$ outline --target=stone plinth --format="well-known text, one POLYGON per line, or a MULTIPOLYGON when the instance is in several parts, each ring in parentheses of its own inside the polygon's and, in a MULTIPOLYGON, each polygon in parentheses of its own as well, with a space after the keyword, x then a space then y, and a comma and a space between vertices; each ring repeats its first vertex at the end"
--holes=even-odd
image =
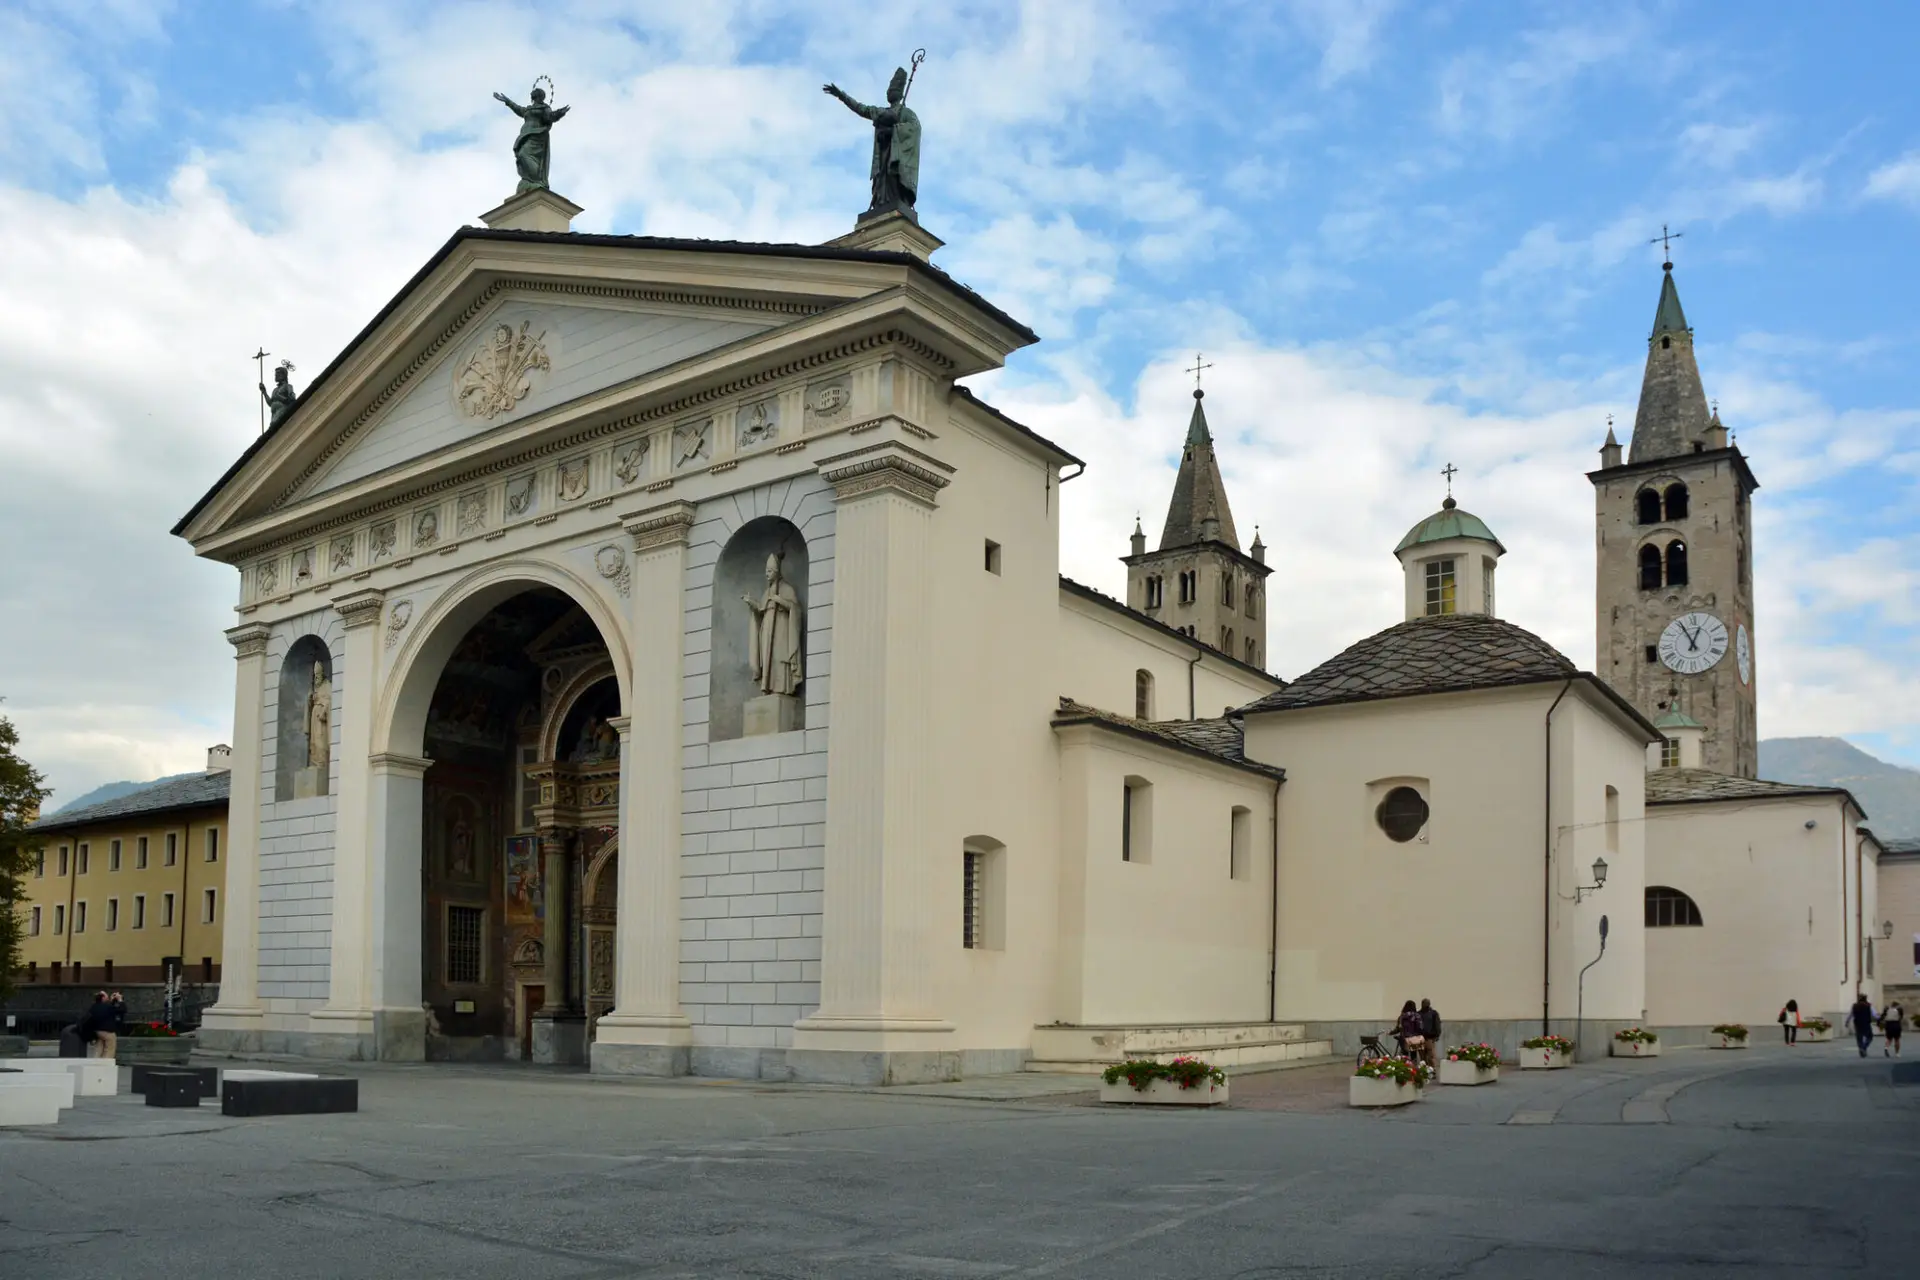
POLYGON ((327 794, 327 769, 323 766, 309 766, 296 771, 293 778, 294 798, 299 799, 313 798, 327 794))
POLYGON ((898 209, 872 210, 858 217, 854 231, 828 242, 830 246, 908 253, 925 261, 945 242, 918 224, 917 219, 909 210, 898 209))
POLYGON ((798 730, 804 727, 804 715, 801 700, 793 695, 765 694, 745 701, 743 712, 743 736, 757 736, 798 730))
POLYGON ((488 228, 544 232, 566 232, 571 230, 571 219, 583 211, 581 207, 548 189, 542 188, 520 192, 479 217, 488 228))
POLYGON ((532 1059, 535 1063, 551 1065, 584 1065, 588 1062, 585 1019, 583 1015, 562 1013, 550 1014, 542 1012, 532 1018, 532 1059))

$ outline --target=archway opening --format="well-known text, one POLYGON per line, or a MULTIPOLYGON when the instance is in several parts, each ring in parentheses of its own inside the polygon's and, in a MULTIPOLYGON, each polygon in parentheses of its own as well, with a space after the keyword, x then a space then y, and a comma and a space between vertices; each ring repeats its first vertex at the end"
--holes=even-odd
POLYGON ((421 754, 433 761, 424 778, 421 812, 421 991, 429 1018, 427 1057, 461 1061, 515 1058, 584 1063, 596 981, 610 986, 613 891, 593 892, 590 934, 588 865, 617 842, 620 737, 609 721, 622 711, 609 648, 591 617, 565 593, 542 585, 503 598, 467 626, 446 657, 426 708, 421 754), (605 975, 592 972, 596 953, 604 951, 605 975))

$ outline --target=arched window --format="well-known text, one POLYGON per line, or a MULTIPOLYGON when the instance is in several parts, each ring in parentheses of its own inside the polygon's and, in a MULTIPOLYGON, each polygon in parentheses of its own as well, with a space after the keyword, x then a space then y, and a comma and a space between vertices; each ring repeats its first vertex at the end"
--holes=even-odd
POLYGON ((1666 556, 1666 583, 1670 586, 1686 585, 1689 581, 1687 548, 1684 542, 1676 540, 1668 545, 1666 556))
POLYGON ((1660 523, 1662 506, 1661 497, 1659 491, 1649 488, 1639 491, 1636 497, 1636 522, 1645 526, 1660 523))
POLYGON ((1245 661, 1250 665, 1257 665, 1256 641, 1250 637, 1245 640, 1245 661))
POLYGON ((1664 886, 1648 886, 1645 891, 1645 928, 1681 927, 1698 927, 1703 925, 1701 913, 1692 899, 1680 891, 1664 886))
POLYGON ((1671 343, 1670 336, 1663 336, 1661 340, 1662 349, 1670 349, 1671 343))
POLYGON ((1220 633, 1220 642, 1219 647, 1221 651, 1231 656, 1234 642, 1234 634, 1232 629, 1228 627, 1222 627, 1220 633))
POLYGON ((1249 582, 1244 593, 1245 612, 1248 619, 1255 620, 1259 617, 1258 600, 1260 589, 1257 582, 1249 582))
POLYGON ((1235 582, 1232 573, 1225 573, 1222 578, 1221 604, 1231 609, 1235 603, 1235 582))
POLYGON ((1689 511, 1689 492, 1683 483, 1676 482, 1666 489, 1664 497, 1666 519, 1670 521, 1687 518, 1689 511))
POLYGON ((1135 718, 1147 720, 1154 718, 1154 678, 1151 672, 1146 669, 1137 669, 1135 681, 1135 718))
POLYGON ((1650 544, 1642 547, 1639 553, 1639 585, 1641 590, 1658 590, 1662 584, 1662 561, 1658 546, 1650 544))

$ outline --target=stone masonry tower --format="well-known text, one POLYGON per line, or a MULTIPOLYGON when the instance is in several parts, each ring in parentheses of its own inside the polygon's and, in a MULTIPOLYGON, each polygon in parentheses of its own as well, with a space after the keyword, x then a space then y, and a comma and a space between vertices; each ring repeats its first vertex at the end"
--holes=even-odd
POLYGON ((1649 348, 1637 414, 1626 460, 1610 427, 1599 470, 1588 473, 1597 495, 1597 657, 1602 675, 1651 720, 1675 711, 1705 727, 1701 761, 1707 769, 1748 778, 1757 774, 1757 732, 1750 496, 1759 484, 1704 395, 1693 342, 1667 261, 1649 348))
POLYGON ((1256 534, 1250 555, 1241 551, 1203 406, 1204 392, 1194 390, 1194 404, 1166 521, 1158 548, 1147 552, 1145 535, 1136 522, 1129 555, 1122 559, 1128 567, 1127 605, 1248 665, 1264 668, 1267 660, 1265 579, 1271 571, 1264 562, 1265 549, 1256 534))

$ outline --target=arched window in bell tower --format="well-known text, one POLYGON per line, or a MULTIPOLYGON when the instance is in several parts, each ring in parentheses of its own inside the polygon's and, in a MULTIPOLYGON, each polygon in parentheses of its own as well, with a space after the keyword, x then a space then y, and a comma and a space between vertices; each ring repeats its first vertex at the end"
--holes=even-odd
POLYGON ((1666 556, 1666 583, 1670 586, 1686 585, 1689 581, 1688 570, 1688 554, 1686 544, 1678 539, 1668 545, 1666 556))
POLYGON ((1639 585, 1641 590, 1658 590, 1662 584, 1662 559, 1659 547, 1649 544, 1641 548, 1638 554, 1639 568, 1639 585))
POLYGON ((1685 483, 1675 482, 1666 489, 1664 497, 1665 513, 1666 519, 1670 521, 1685 519, 1689 512, 1689 493, 1685 483))
POLYGON ((1656 489, 1648 488, 1640 490, 1636 497, 1636 523, 1644 525, 1658 524, 1661 519, 1662 502, 1660 493, 1656 489))

